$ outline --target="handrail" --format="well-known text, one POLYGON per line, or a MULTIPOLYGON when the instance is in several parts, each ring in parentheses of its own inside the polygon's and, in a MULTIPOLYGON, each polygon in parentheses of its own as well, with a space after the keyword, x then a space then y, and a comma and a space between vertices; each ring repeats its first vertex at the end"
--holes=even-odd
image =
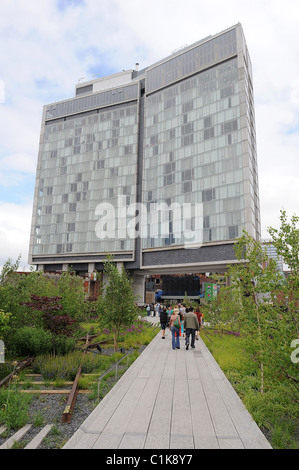
POLYGON ((127 357, 127 368, 128 366, 128 356, 132 353, 130 352, 129 352, 125 355, 115 363, 104 373, 98 378, 98 400, 99 398, 99 391, 101 380, 110 372, 116 367, 116 373, 115 377, 117 378, 117 367, 120 362, 127 357))

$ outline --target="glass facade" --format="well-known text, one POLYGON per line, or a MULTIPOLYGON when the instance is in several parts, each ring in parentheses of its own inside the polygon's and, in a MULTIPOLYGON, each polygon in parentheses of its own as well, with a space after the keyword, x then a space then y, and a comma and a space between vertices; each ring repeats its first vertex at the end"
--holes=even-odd
POLYGON ((191 49, 165 61, 161 64, 149 69, 146 73, 146 92, 151 93, 156 90, 165 87, 172 83, 205 69, 218 62, 218 63, 237 53, 236 29, 232 29, 191 49))
POLYGON ((139 72, 133 70, 130 84, 114 86, 107 76, 107 89, 93 93, 93 85, 79 87, 75 98, 45 106, 40 143, 30 247, 30 262, 54 261, 85 258, 89 260, 100 254, 111 253, 122 255, 131 254, 132 259, 138 259, 137 253, 165 250, 184 246, 186 232, 197 233, 196 243, 209 246, 232 242, 241 235, 243 228, 255 238, 259 238, 260 228, 253 92, 250 61, 241 26, 237 25, 218 35, 201 41, 139 72), (137 221, 142 239, 139 245, 131 234, 137 221), (135 203, 142 203, 143 222, 132 217, 137 216, 135 203), (170 208, 161 214, 151 213, 157 207, 170 208))
MULTIPOLYGON (((202 205, 202 241, 207 242, 234 239, 240 235, 244 224, 244 194, 241 123, 240 118, 240 105, 239 82, 237 57, 191 77, 166 89, 152 94, 146 99, 144 169, 143 182, 143 202, 148 203, 158 203, 165 201, 170 205, 174 203, 182 204, 187 203, 202 205)), ((176 239, 171 232, 172 224, 170 219, 169 224, 169 237, 159 237, 144 239, 144 248, 182 244, 183 238, 176 239)))
MULTIPOLYGON (((104 201, 116 208, 118 196, 123 196, 125 206, 136 201, 137 130, 138 124, 137 103, 115 106, 84 115, 46 122, 41 147, 39 159, 40 172, 37 180, 38 184, 35 209, 35 215, 33 255, 41 255, 81 253, 99 253, 133 249, 132 240, 104 239, 97 237, 95 228, 98 220, 97 206, 104 201)), ((108 226, 114 223, 113 213, 108 213, 105 219, 108 226)))

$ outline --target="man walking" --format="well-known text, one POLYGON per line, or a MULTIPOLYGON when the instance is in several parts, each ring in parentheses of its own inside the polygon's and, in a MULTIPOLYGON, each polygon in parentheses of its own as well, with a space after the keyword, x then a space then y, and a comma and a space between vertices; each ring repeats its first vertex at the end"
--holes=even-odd
POLYGON ((190 307, 188 312, 185 315, 184 323, 184 327, 186 338, 185 340, 186 344, 186 350, 188 350, 189 346, 189 340, 191 334, 191 346, 194 350, 195 346, 195 332, 200 329, 199 328, 199 324, 198 319, 192 307, 190 307))

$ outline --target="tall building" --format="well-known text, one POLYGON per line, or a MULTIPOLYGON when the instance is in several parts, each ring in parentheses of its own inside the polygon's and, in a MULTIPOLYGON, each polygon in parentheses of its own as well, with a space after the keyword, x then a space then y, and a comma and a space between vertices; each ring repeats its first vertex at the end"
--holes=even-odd
POLYGON ((102 270, 106 253, 112 253, 116 262, 123 263, 139 281, 141 293, 143 275, 151 273, 202 272, 224 271, 227 264, 235 261, 233 245, 244 229, 257 240, 260 236, 260 222, 252 72, 250 60, 241 24, 237 24, 229 29, 184 48, 142 70, 135 69, 77 84, 74 98, 44 106, 43 110, 29 253, 29 263, 51 272, 64 270, 71 266, 78 272, 84 274, 102 270))

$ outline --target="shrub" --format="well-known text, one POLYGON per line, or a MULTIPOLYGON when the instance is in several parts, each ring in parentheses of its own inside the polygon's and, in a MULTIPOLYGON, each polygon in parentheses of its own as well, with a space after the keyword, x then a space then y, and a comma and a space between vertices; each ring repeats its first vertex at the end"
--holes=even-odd
POLYGON ((12 343, 10 347, 15 353, 17 355, 31 355, 36 356, 42 354, 46 354, 50 352, 52 348, 52 337, 50 333, 40 328, 25 327, 16 331, 13 336, 12 343))
POLYGON ((60 335, 55 337, 55 351, 57 355, 66 355, 72 352, 76 343, 76 339, 71 337, 66 337, 62 335, 60 335))
POLYGON ((80 363, 80 356, 73 354, 69 354, 64 356, 56 356, 50 355, 44 356, 40 356, 35 359, 33 366, 33 371, 42 375, 45 380, 55 380, 59 379, 68 380, 74 380, 80 363))

